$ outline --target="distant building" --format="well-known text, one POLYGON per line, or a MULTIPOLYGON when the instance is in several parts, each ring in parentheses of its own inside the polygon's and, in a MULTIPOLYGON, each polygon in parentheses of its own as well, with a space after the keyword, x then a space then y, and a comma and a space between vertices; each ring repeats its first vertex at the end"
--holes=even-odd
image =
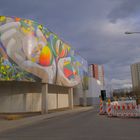
POLYGON ((89 67, 90 78, 91 77, 95 78, 95 79, 100 81, 103 86, 104 86, 104 69, 103 65, 91 64, 89 67))
POLYGON ((117 94, 118 93, 128 93, 132 92, 132 88, 131 87, 129 88, 118 89, 114 89, 113 92, 117 94))
POLYGON ((132 88, 124 88, 122 89, 114 89, 113 92, 113 96, 116 97, 134 97, 135 95, 132 90, 132 88))
POLYGON ((132 64, 131 67, 131 72, 132 82, 133 90, 140 90, 140 62, 138 63, 132 64))

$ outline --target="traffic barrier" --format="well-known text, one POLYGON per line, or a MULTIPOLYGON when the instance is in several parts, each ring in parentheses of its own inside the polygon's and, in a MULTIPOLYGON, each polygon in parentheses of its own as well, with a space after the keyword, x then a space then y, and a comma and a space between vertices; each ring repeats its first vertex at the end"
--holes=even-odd
POLYGON ((111 110, 112 106, 111 108, 111 103, 110 99, 108 99, 107 110, 107 112, 108 116, 112 116, 112 108, 111 110))
POLYGON ((121 106, 119 105, 117 105, 117 111, 116 115, 117 117, 121 117, 122 115, 121 110, 121 106))
POLYGON ((127 104, 127 111, 128 109, 127 117, 131 117, 131 111, 130 108, 131 110, 131 105, 129 104, 127 104))
POLYGON ((100 110, 99 114, 101 115, 104 114, 103 107, 103 102, 101 98, 100 100, 100 110))
POLYGON ((130 103, 128 104, 124 103, 122 104, 118 105, 120 104, 115 104, 111 105, 111 116, 124 117, 140 117, 140 107, 139 109, 140 106, 135 105, 137 104, 130 103))
POLYGON ((113 116, 115 116, 116 118, 117 114, 117 110, 116 112, 117 108, 117 104, 114 104, 113 106, 112 113, 113 111, 113 116))
POLYGON ((140 104, 139 106, 135 104, 137 103, 134 102, 124 102, 126 101, 120 102, 116 102, 118 101, 111 103, 110 99, 109 99, 107 104, 104 103, 106 102, 103 102, 102 98, 100 101, 100 110, 99 114, 102 115, 106 114, 107 111, 107 115, 111 117, 118 117, 129 118, 140 117, 140 104))

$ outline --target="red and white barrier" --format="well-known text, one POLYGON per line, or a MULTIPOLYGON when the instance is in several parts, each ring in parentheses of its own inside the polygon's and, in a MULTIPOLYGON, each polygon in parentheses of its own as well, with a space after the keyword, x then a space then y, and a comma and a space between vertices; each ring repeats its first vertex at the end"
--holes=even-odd
POLYGON ((100 110, 99 114, 101 115, 105 115, 106 113, 106 102, 104 102, 101 98, 100 101, 100 110))
POLYGON ((112 116, 112 108, 110 99, 108 99, 107 110, 107 112, 108 116, 112 116))
POLYGON ((100 110, 99 114, 102 115, 104 113, 103 108, 103 102, 101 98, 100 100, 100 110))
MULTIPOLYGON (((117 102, 113 104, 111 104, 111 108, 110 106, 111 110, 111 116, 124 117, 140 117, 140 105, 138 106, 134 103, 130 102, 132 103, 127 103, 123 102, 120 104, 118 104, 117 102)), ((109 112, 108 115, 110 116, 109 112)))

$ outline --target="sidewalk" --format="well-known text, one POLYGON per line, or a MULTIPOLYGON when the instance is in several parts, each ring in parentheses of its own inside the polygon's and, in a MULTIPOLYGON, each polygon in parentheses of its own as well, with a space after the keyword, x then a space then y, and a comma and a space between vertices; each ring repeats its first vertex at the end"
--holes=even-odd
POLYGON ((92 110, 93 109, 93 105, 91 108, 91 106, 89 107, 78 107, 77 109, 77 107, 72 110, 68 110, 64 111, 51 113, 42 115, 35 116, 31 117, 23 118, 16 120, 6 120, 0 119, 0 132, 6 131, 11 129, 18 128, 23 126, 32 124, 40 121, 44 119, 47 119, 63 115, 68 114, 81 112, 85 112, 89 110, 92 110))

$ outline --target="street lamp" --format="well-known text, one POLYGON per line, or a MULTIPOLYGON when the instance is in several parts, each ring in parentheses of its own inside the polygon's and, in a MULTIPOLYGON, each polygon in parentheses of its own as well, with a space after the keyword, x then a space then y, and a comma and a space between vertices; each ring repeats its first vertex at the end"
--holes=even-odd
POLYGON ((125 32, 125 34, 139 34, 140 32, 125 32))
MULTIPOLYGON (((133 90, 137 98, 136 101, 138 106, 139 103, 140 105, 140 91, 138 86, 137 88, 133 88, 133 90)), ((140 34, 140 32, 125 32, 125 34, 140 34)))

